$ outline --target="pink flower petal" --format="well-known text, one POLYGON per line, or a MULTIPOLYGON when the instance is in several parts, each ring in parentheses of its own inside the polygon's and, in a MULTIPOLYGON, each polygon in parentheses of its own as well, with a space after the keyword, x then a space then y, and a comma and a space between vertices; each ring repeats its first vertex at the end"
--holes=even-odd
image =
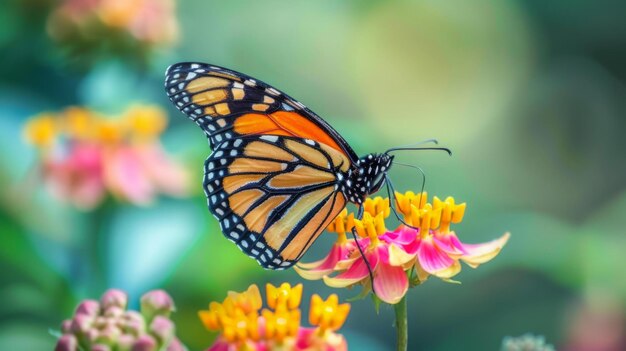
POLYGON ((452 266, 455 260, 451 258, 443 251, 437 248, 431 237, 423 239, 417 253, 418 261, 423 270, 431 274, 436 275, 437 272, 445 270, 451 266, 452 266))
POLYGON ((455 234, 449 233, 445 234, 433 235, 433 240, 437 247, 439 249, 446 253, 447 255, 456 259, 460 258, 466 252, 457 247, 452 240, 452 236, 455 234))
POLYGON ((336 243, 332 246, 328 255, 324 258, 320 260, 308 263, 304 263, 300 262, 297 265, 298 268, 308 270, 332 270, 341 257, 342 255, 342 245, 336 243))
POLYGON ((113 193, 118 196, 135 204, 148 204, 153 198, 155 190, 143 167, 135 150, 130 147, 119 147, 108 151, 105 161, 105 179, 108 186, 113 193))
POLYGON ((389 264, 393 266, 399 266, 407 269, 407 265, 412 265, 416 257, 416 254, 410 254, 406 252, 403 248, 392 243, 388 248, 389 264))
POLYGON ((462 260, 475 269, 477 266, 490 260, 496 256, 507 242, 510 236, 510 233, 506 233, 499 238, 489 242, 480 244, 462 244, 464 250, 468 253, 461 257, 462 260))
MULTIPOLYGON (((323 278, 326 285, 340 288, 349 286, 357 283, 369 276, 369 271, 363 257, 355 260, 353 264, 348 269, 348 270, 334 277, 324 276, 323 278)), ((378 257, 374 254, 367 255, 366 253, 368 261, 373 271, 378 263, 378 257)))
POLYGON ((408 290, 408 279, 404 270, 400 267, 396 267, 382 263, 378 265, 375 273, 374 282, 374 289, 378 297, 383 301, 390 304, 394 304, 398 303, 408 290))
POLYGON ((174 196, 182 196, 187 194, 189 187, 189 175, 186 169, 169 157, 162 148, 160 144, 154 143, 154 144, 137 147, 136 152, 138 159, 146 174, 157 188, 164 193, 174 196))

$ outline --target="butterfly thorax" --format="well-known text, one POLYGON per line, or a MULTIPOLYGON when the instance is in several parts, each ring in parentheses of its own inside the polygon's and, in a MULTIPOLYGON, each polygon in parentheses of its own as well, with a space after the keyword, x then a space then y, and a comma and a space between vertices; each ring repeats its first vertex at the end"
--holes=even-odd
POLYGON ((338 174, 339 185, 342 192, 349 201, 361 205, 367 196, 379 190, 384 183, 384 176, 389 169, 394 157, 387 154, 368 154, 357 161, 347 172, 338 174))

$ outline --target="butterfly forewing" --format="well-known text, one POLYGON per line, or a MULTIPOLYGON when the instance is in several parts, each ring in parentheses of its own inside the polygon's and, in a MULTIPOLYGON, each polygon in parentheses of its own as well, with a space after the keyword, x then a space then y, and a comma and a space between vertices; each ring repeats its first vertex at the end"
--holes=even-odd
POLYGON ((207 133, 212 149, 224 141, 250 135, 268 135, 291 136, 314 140, 329 146, 342 153, 353 163, 357 160, 356 154, 339 134, 318 116, 299 102, 278 90, 260 81, 243 74, 217 66, 198 63, 178 63, 167 69, 165 86, 168 96, 175 106, 198 124, 207 133))
POLYGON ((328 224, 346 206, 346 200, 341 192, 337 190, 337 173, 347 171, 349 160, 340 152, 330 147, 308 139, 271 135, 245 137, 220 143, 206 161, 204 186, 210 210, 219 221, 224 235, 236 244, 244 252, 255 259, 266 268, 280 269, 290 267, 298 260, 328 224))

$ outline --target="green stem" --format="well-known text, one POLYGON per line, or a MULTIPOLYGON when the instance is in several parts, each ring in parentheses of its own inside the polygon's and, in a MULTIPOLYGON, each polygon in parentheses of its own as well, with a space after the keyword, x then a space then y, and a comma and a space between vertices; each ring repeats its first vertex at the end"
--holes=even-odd
POLYGON ((396 318, 397 342, 397 351, 406 351, 408 347, 408 332, 407 311, 407 307, 406 294, 398 303, 394 305, 394 309, 396 318))

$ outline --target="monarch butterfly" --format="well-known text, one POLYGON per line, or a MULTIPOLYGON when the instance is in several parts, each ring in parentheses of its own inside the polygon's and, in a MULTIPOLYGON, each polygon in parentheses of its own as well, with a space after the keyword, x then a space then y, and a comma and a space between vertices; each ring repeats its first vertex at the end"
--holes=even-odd
POLYGON ((351 202, 360 206, 368 195, 377 192, 386 181, 393 158, 390 152, 407 148, 395 148, 380 154, 373 153, 359 158, 343 137, 321 118, 301 103, 271 86, 249 76, 218 66, 192 62, 174 64, 166 70, 165 89, 171 101, 203 130, 213 151, 205 162, 203 183, 209 209, 219 222, 223 234, 262 266, 271 269, 285 269, 295 264, 332 220, 351 202))

